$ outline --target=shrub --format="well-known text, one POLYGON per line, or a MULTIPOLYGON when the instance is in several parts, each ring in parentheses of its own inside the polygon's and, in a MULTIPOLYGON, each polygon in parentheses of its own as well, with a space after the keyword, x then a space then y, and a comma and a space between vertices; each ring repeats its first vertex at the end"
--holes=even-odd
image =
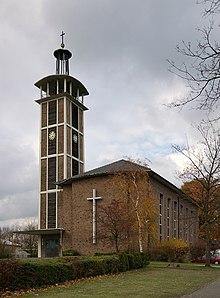
POLYGON ((55 263, 39 262, 23 262, 12 260, 0 260, 0 291, 4 291, 7 290, 11 291, 45 286, 63 282, 67 280, 73 279, 77 278, 74 270, 71 266, 65 264, 54 262, 55 263))
POLYGON ((143 267, 147 267, 145 266, 149 265, 150 261, 149 263, 149 254, 147 253, 141 253, 142 260, 143 266, 143 267))
POLYGON ((120 265, 119 258, 115 255, 104 255, 102 256, 87 257, 81 258, 74 258, 71 262, 71 258, 68 258, 68 261, 73 264, 74 267, 76 271, 77 278, 81 278, 84 277, 101 275, 106 274, 116 273, 120 271, 120 265))
POLYGON ((148 265, 149 263, 149 258, 148 254, 144 253, 131 252, 127 253, 119 253, 120 267, 120 271, 125 271, 135 269, 142 268, 148 265))
POLYGON ((8 260, 0 260, 0 292, 8 290, 10 291, 33 288, 37 288, 64 282, 68 280, 73 280, 79 278, 115 273, 126 270, 144 267, 149 263, 147 255, 138 253, 124 253, 117 255, 111 255, 88 257, 70 257, 56 258, 48 260, 28 260, 24 261, 8 260))
POLYGON ((20 274, 20 264, 18 261, 14 260, 8 260, 4 259, 6 260, 0 260, 0 293, 1 291, 12 290, 16 290, 16 279, 20 274))
POLYGON ((165 255, 166 255, 167 259, 167 261, 176 262, 183 262, 185 257, 189 250, 188 244, 183 240, 179 239, 169 239, 171 240, 166 240, 162 241, 161 245, 165 255))
POLYGON ((67 250, 63 251, 63 256, 79 256, 80 255, 78 251, 70 249, 71 250, 67 250))
POLYGON ((160 261, 165 262, 163 261, 167 262, 167 255, 165 255, 162 247, 160 246, 156 246, 158 247, 154 247, 149 249, 150 259, 152 261, 160 261))
POLYGON ((9 247, 7 247, 7 245, 0 243, 0 259, 5 258, 10 258, 12 257, 12 253, 9 247))
POLYGON ((205 245, 204 241, 200 241, 196 242, 193 246, 192 244, 189 249, 190 253, 191 260, 195 260, 196 261, 197 259, 205 254, 206 245, 205 245))
POLYGON ((123 252, 122 252, 118 254, 120 263, 120 271, 123 272, 129 270, 129 261, 128 254, 127 254, 123 252))
POLYGON ((177 262, 183 262, 189 250, 188 244, 183 240, 179 239, 171 239, 167 240, 162 240, 160 246, 154 247, 154 248, 150 250, 150 258, 151 260, 177 262))

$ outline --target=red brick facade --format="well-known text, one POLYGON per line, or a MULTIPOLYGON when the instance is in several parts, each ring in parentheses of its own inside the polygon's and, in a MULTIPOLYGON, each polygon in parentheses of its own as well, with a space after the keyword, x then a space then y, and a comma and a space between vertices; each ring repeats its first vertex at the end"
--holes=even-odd
MULTIPOLYGON (((76 178, 63 185, 63 191, 59 201, 58 214, 60 228, 64 229, 63 237, 62 250, 72 249, 76 250, 83 255, 92 255, 96 253, 107 253, 114 252, 114 247, 97 238, 96 244, 93 243, 92 234, 93 225, 92 202, 86 199, 92 196, 93 189, 97 191, 97 196, 102 197, 102 199, 96 201, 96 205, 97 219, 100 206, 106 206, 110 204, 113 199, 124 200, 123 190, 119 185, 115 185, 113 174, 104 174, 102 175, 94 175, 76 178)), ((150 180, 150 184, 154 191, 157 201, 158 217, 157 221, 158 233, 158 240, 176 238, 184 239, 189 243, 195 242, 198 237, 198 209, 194 201, 189 198, 184 197, 182 193, 173 185, 155 173, 151 171, 150 180)), ((97 220, 97 236, 99 231, 99 223, 97 220)))

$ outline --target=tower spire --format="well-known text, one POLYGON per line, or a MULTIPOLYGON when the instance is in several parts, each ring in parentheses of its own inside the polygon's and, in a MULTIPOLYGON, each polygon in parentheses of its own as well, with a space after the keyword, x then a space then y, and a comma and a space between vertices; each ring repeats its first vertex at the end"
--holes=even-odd
POLYGON ((64 48, 65 46, 64 42, 64 38, 65 32, 62 31, 61 36, 60 34, 61 38, 61 48, 64 48))
POLYGON ((64 34, 63 30, 60 36, 61 36, 61 48, 58 49, 54 51, 54 55, 56 59, 56 74, 62 74, 69 75, 69 60, 72 56, 72 53, 68 50, 63 48, 65 47, 64 42, 64 38, 65 32, 64 34))

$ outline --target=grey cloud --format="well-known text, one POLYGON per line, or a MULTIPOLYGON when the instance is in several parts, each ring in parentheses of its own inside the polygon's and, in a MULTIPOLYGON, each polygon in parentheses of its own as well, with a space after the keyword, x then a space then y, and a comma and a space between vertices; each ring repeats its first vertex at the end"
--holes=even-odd
POLYGON ((6 196, 16 194, 23 193, 26 191, 31 191, 35 190, 38 186, 38 168, 37 163, 36 156, 30 146, 23 146, 19 145, 19 139, 16 143, 11 140, 10 141, 6 141, 1 144, 0 151, 0 157, 1 155, 0 164, 0 177, 1 185, 0 196, 0 200, 4 200, 6 196))
POLYGON ((178 1, 150 0, 66 0, 62 1, 58 0, 24 0, 20 3, 16 0, 2 0, 0 14, 0 30, 2 45, 0 49, 1 64, 0 71, 0 139, 0 179, 1 183, 0 198, 0 223, 3 219, 8 221, 24 217, 36 216, 38 201, 38 156, 39 106, 33 101, 39 97, 39 92, 33 84, 42 77, 55 72, 55 61, 52 53, 60 44, 60 31, 66 31, 65 44, 73 53, 70 66, 71 74, 80 80, 88 89, 91 95, 85 100, 89 110, 85 116, 86 169, 91 168, 124 156, 149 157, 152 161, 152 167, 168 179, 173 180, 177 165, 169 159, 171 142, 184 142, 185 134, 193 135, 190 122, 200 117, 199 112, 186 110, 180 112, 167 109, 162 105, 184 90, 184 85, 167 71, 167 58, 181 61, 174 48, 182 40, 196 40, 197 32, 193 29, 205 21, 201 16, 201 7, 191 0, 178 1))

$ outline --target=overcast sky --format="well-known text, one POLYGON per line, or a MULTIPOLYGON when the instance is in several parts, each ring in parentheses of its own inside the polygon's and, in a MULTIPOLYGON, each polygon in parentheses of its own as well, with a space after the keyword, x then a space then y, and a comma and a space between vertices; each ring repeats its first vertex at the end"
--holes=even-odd
POLYGON ((171 143, 183 144, 187 140, 195 143, 196 135, 190 124, 202 117, 200 112, 188 108, 180 111, 167 108, 166 104, 185 93, 186 89, 183 82, 168 71, 167 58, 181 63, 184 59, 175 52, 175 46, 183 40, 196 40, 199 36, 195 28, 208 21, 202 17, 203 6, 196 4, 197 0, 61 0, 0 0, 0 89, 1 93, 0 110, 0 226, 18 222, 25 218, 30 219, 38 216, 39 152, 39 105, 33 101, 39 97, 39 91, 33 84, 45 76, 55 73, 55 60, 52 52, 60 46, 60 36, 62 29, 65 33, 65 45, 73 54, 70 64, 70 74, 81 81, 91 94, 86 98, 85 105, 90 109, 85 114, 86 170, 120 159, 126 156, 150 160, 149 167, 179 187, 182 183, 176 179, 176 172, 180 166, 180 158, 172 152, 171 143))

